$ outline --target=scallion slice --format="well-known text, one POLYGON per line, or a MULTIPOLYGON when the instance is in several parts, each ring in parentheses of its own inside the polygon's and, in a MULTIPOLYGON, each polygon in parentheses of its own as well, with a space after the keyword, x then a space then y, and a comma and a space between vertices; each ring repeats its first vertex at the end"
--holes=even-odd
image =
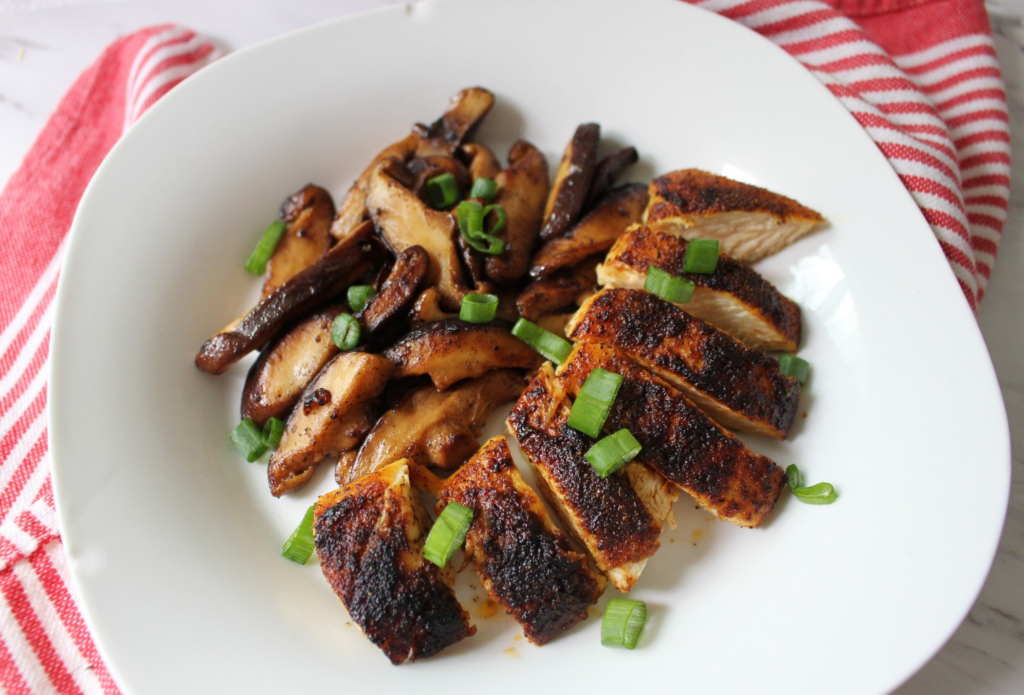
POLYGON ((824 505, 832 504, 838 499, 838 495, 831 483, 820 483, 810 486, 803 486, 801 473, 795 464, 791 464, 786 468, 787 484, 796 498, 807 504, 824 505))
POLYGON ((489 206, 485 207, 475 200, 468 200, 460 203, 456 211, 456 216, 459 226, 461 235, 470 246, 478 251, 491 255, 500 255, 504 250, 505 243, 497 237, 485 231, 485 219, 488 213, 497 212, 498 218, 492 231, 496 232, 501 231, 505 224, 507 215, 503 207, 499 206, 489 206))
POLYGON ((492 201, 496 194, 499 186, 495 180, 486 178, 476 178, 471 188, 470 197, 482 199, 488 202, 492 201))
POLYGON ((650 266, 647 273, 644 289, 667 301, 675 303, 686 303, 691 300, 695 287, 693 282, 684 278, 675 276, 656 267, 650 266))
POLYGON ((642 601, 615 598, 610 600, 607 605, 603 616, 601 628, 601 637, 602 645, 616 647, 620 646, 632 650, 637 644, 643 629, 646 619, 646 604, 642 601))
POLYGON ((343 351, 351 350, 358 345, 361 335, 361 329, 358 320, 348 313, 341 313, 335 319, 332 326, 331 335, 332 341, 343 351))
POLYGON ((445 567, 453 554, 462 544, 472 521, 473 514, 472 510, 456 502, 451 502, 445 508, 435 522, 426 540, 423 553, 425 558, 441 568, 445 567))
POLYGON ((461 320, 473 323, 487 323, 494 320, 500 299, 496 295, 483 293, 471 293, 463 296, 459 316, 461 320))
POLYGON ((785 354, 779 357, 779 370, 783 375, 788 376, 795 377, 800 384, 804 385, 808 379, 810 374, 810 364, 806 361, 794 355, 785 354))
POLYGON ((347 297, 350 308, 355 312, 359 312, 363 310, 370 299, 375 293, 374 287, 367 285, 355 285, 348 288, 347 293, 347 297))
POLYGON ((483 208, 484 221, 486 226, 486 221, 491 213, 495 213, 496 221, 490 231, 485 228, 485 232, 490 235, 494 235, 504 230, 507 222, 507 213, 504 207, 500 205, 489 205, 483 208))
POLYGON ((284 543, 282 550, 282 556, 300 564, 305 564, 313 553, 315 545, 313 527, 315 504, 309 507, 299 525, 284 543))
POLYGON ((284 432, 284 423, 276 417, 272 417, 268 419, 263 428, 262 435, 263 444, 269 449, 274 449, 279 444, 284 432))
POLYGON ((596 443, 585 453, 584 457, 600 475, 602 479, 614 473, 631 461, 639 454, 642 448, 640 444, 628 430, 624 428, 603 438, 596 443))
POLYGON ((427 196, 432 207, 436 209, 445 209, 449 208, 457 202, 459 197, 459 192, 456 180, 452 173, 448 172, 434 177, 427 181, 426 190, 427 196))
POLYGON ((244 266, 246 270, 256 275, 262 275, 265 271, 266 267, 276 248, 287 228, 281 220, 275 220, 264 233, 244 266))
POLYGON ((251 419, 246 418, 240 422, 233 431, 230 438, 235 447, 245 456, 248 462, 252 463, 259 459, 267 450, 263 435, 260 430, 251 419))
POLYGON ((569 426, 594 438, 598 438, 611 409, 623 380, 621 375, 595 367, 588 376, 573 405, 567 422, 569 426))
POLYGON ((688 241, 684 261, 683 271, 688 273, 711 274, 716 270, 719 254, 719 240, 715 239, 694 238, 688 241))
POLYGON ((556 335, 521 317, 512 328, 511 334, 527 343, 548 360, 560 364, 567 358, 573 348, 571 343, 556 335))

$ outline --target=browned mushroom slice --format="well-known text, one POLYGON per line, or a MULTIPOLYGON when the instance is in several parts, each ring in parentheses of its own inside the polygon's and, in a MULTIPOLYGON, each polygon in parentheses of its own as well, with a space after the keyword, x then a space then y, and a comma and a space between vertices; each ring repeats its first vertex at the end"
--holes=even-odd
POLYGON ((297 401, 311 380, 338 351, 330 336, 334 318, 343 311, 341 306, 331 306, 304 320, 263 351, 250 370, 243 390, 241 410, 242 419, 249 418, 261 426, 271 417, 283 418, 297 401))
POLYGON ((486 270, 488 277, 498 284, 507 285, 515 282, 526 274, 541 224, 549 184, 546 160, 541 152, 528 142, 521 140, 512 145, 509 155, 510 166, 496 175, 495 180, 498 184, 498 191, 494 203, 504 207, 507 217, 506 226, 500 237, 506 242, 504 252, 499 255, 489 255, 486 259, 486 270))
POLYGON ((496 157, 490 149, 481 143, 465 143, 460 148, 461 153, 467 161, 467 165, 470 176, 473 180, 480 178, 494 179, 501 167, 496 157))
MULTIPOLYGON (((659 538, 672 505, 665 505, 661 496, 643 497, 633 486, 629 477, 621 473, 602 478, 583 456, 596 441, 567 425, 571 405, 549 364, 545 363, 517 402, 508 419, 508 427, 537 471, 541 491, 549 500, 570 531, 589 551, 602 573, 621 591, 628 591, 638 578, 648 560, 660 546, 659 538)), ((666 491, 666 486, 659 482, 652 485, 641 485, 641 491, 647 493, 651 488, 666 491)), ((639 470, 641 477, 656 480, 659 476, 651 471, 639 470)))
POLYGON ((753 452, 739 440, 704 414, 678 390, 634 363, 614 347, 589 343, 579 343, 558 371, 559 381, 571 397, 576 396, 593 369, 598 368, 621 375, 623 380, 605 424, 605 431, 610 433, 626 427, 643 447, 637 461, 646 464, 693 497, 700 505, 721 519, 743 527, 759 527, 772 509, 785 483, 785 473, 771 459, 753 452))
POLYGON ((469 291, 463 284, 455 240, 457 225, 453 216, 447 212, 432 210, 399 180, 386 162, 371 175, 367 201, 374 222, 385 241, 397 254, 412 246, 421 246, 429 255, 431 260, 426 282, 437 286, 444 304, 451 310, 460 307, 462 297, 469 291))
POLYGON ((373 474, 320 497, 316 504, 314 518, 315 545, 322 572, 353 620, 370 640, 395 664, 429 657, 476 632, 452 590, 453 571, 441 569, 423 557, 423 548, 431 522, 410 482, 409 467, 405 461, 399 461, 373 474))
POLYGON ((684 277, 695 284, 692 300, 679 306, 687 312, 725 331, 751 348, 795 352, 799 344, 801 329, 801 313, 798 305, 781 294, 776 288, 753 269, 725 255, 720 255, 715 272, 708 274, 683 272, 688 241, 677 235, 654 231, 639 225, 627 231, 615 244, 598 270, 599 283, 605 286, 638 289, 644 288, 648 267, 655 267, 677 276, 684 277))
POLYGON ((537 318, 534 322, 542 328, 560 337, 566 337, 567 334, 566 329, 573 316, 573 311, 566 313, 558 313, 546 314, 537 318))
POLYGON ((543 315, 564 310, 573 305, 580 303, 583 299, 597 290, 596 271, 597 258, 578 265, 570 271, 564 271, 552 277, 534 281, 521 292, 516 301, 517 308, 521 316, 535 322, 543 315))
POLYGON ((605 289, 585 302, 567 328, 572 341, 600 343, 615 346, 635 361, 681 390, 710 416, 726 427, 785 439, 798 411, 800 389, 796 378, 782 375, 776 361, 762 352, 748 348, 729 335, 646 291, 625 289, 605 289))
POLYGON ((540 234, 541 241, 546 241, 560 236, 570 229, 580 216, 590 191, 596 167, 600 133, 599 124, 580 124, 565 150, 556 173, 555 178, 544 209, 544 219, 540 234))
POLYGON ((414 155, 420 142, 420 136, 412 132, 402 140, 390 145, 378 154, 349 189, 338 208, 336 217, 332 224, 330 234, 339 241, 346 239, 369 215, 366 203, 367 191, 371 174, 382 162, 389 161, 404 162, 414 155))
POLYGON ((444 311, 441 306, 441 297, 436 287, 427 287, 417 298, 409 314, 410 324, 414 327, 456 317, 457 314, 444 311))
POLYGON ((286 423, 283 436, 269 463, 268 476, 271 491, 276 497, 306 484, 320 460, 356 448, 372 427, 376 417, 374 401, 381 393, 393 370, 393 364, 380 356, 364 353, 349 352, 337 355, 321 371, 303 393, 298 404, 286 423))
POLYGON ((421 465, 453 469, 463 464, 480 447, 477 438, 488 415, 497 406, 514 401, 525 387, 525 379, 519 370, 491 370, 479 378, 467 380, 446 391, 438 391, 432 384, 426 384, 407 395, 393 408, 383 413, 361 446, 358 453, 346 454, 339 459, 336 475, 337 481, 342 484, 363 476, 398 458, 407 458, 421 465))
POLYGON ((220 374, 250 352, 263 346, 285 325, 329 303, 332 298, 376 265, 382 257, 383 249, 374 239, 373 223, 367 222, 345 241, 337 244, 322 257, 262 300, 247 314, 205 342, 196 355, 195 361, 197 368, 212 374, 220 374))
POLYGON ((288 226, 267 265, 267 278, 263 287, 263 296, 267 296, 290 279, 324 255, 331 246, 332 241, 329 231, 335 212, 332 198, 326 190, 310 184, 294 194, 283 204, 281 211, 281 220, 288 226))
POLYGON ((543 645, 588 617, 588 608, 596 602, 604 588, 604 579, 592 571, 585 557, 574 551, 565 535, 554 526, 541 501, 520 476, 504 437, 495 437, 486 443, 474 457, 444 484, 438 494, 438 512, 453 501, 473 510, 473 520, 466 537, 466 557, 472 560, 488 595, 520 624, 526 637, 534 644, 543 645))
POLYGON ((824 219, 819 213, 791 199, 768 190, 695 169, 671 172, 652 181, 650 185, 650 202, 644 217, 645 224, 653 229, 678 234, 689 239, 697 237, 719 239, 722 252, 742 262, 751 263, 774 253, 807 234, 824 219))
POLYGON ((600 160, 596 166, 594 177, 589 195, 584 210, 589 210, 600 201, 613 186, 615 181, 624 169, 638 161, 638 151, 632 146, 620 149, 600 160))
POLYGON ((406 165, 407 169, 415 177, 411 188, 419 198, 429 205, 431 204, 427 191, 428 181, 444 174, 451 174, 455 179, 460 195, 460 199, 469 192, 472 181, 469 172, 463 163, 452 157, 439 155, 411 159, 406 165))
POLYGON ((367 338, 382 335, 397 320, 404 317, 415 300, 417 293, 427 274, 430 261, 426 251, 421 246, 410 246, 399 254, 387 278, 377 293, 373 295, 362 310, 357 316, 367 338))
POLYGON ((497 321, 486 324, 469 323, 456 319, 447 319, 414 329, 394 345, 381 353, 396 364, 394 378, 428 374, 437 388, 443 390, 463 379, 477 377, 493 369, 507 368, 530 369, 537 366, 542 358, 528 345, 511 335, 509 323, 497 321))
POLYGON ((565 235, 551 240, 542 246, 533 257, 530 272, 531 276, 540 278, 549 277, 561 269, 571 266, 586 258, 608 250, 627 228, 641 219, 648 195, 645 186, 638 184, 628 184, 612 191, 599 204, 565 235))
POLYGON ((482 87, 472 87, 461 91, 451 98, 448 110, 438 119, 428 127, 417 125, 414 130, 421 138, 416 154, 419 157, 441 154, 451 156, 455 150, 493 106, 494 98, 492 93, 482 87))

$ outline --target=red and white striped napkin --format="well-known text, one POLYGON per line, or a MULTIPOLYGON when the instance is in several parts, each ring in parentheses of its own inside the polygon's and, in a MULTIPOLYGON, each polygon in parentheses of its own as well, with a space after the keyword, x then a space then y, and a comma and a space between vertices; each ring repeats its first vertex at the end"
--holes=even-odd
MULTIPOLYGON (((81 195, 103 157, 128 126, 179 81, 216 58, 216 49, 190 31, 169 25, 144 29, 113 43, 71 88, 0 197, 0 238, 18 254, 0 254, 0 689, 7 693, 118 693, 118 688, 97 650, 73 598, 55 515, 49 469, 46 427, 46 367, 53 298, 65 237, 81 195)), ((693 3, 733 19, 765 35, 807 66, 858 119, 888 158, 927 218, 972 309, 981 300, 993 264, 1008 206, 1010 165, 1007 103, 982 0, 779 0, 704 0, 693 3)))

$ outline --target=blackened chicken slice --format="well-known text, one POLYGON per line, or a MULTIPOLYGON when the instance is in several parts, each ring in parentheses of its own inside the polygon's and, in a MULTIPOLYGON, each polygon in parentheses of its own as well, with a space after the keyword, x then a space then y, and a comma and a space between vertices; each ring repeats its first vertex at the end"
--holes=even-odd
POLYGON ((602 478, 583 456, 595 444, 592 439, 567 425, 571 405, 557 384, 549 363, 545 363, 509 414, 508 427, 537 471, 540 488, 571 532, 586 548, 601 571, 620 591, 628 591, 639 577, 647 561, 659 548, 661 531, 671 512, 664 505, 651 503, 634 488, 629 477, 622 472, 602 478))
POLYGON ((451 587, 452 573, 443 571, 423 557, 423 548, 430 524, 429 518, 410 483, 407 461, 401 460, 319 498, 314 517, 315 546, 323 573, 354 621, 366 635, 395 665, 432 656, 475 632, 468 615, 458 602, 451 587))
POLYGON ((473 510, 473 521, 466 538, 466 556, 472 560, 488 595, 521 625, 527 638, 534 644, 543 645, 586 618, 589 606, 596 603, 605 585, 603 577, 592 571, 586 558, 573 550, 567 537, 554 526, 541 501, 519 474, 504 437, 495 437, 486 443, 472 459, 447 481, 439 494, 438 513, 450 502, 456 502, 473 510))
POLYGON ((626 427, 643 447, 636 461, 646 464, 693 497, 703 507, 719 518, 742 527, 758 527, 772 510, 785 484, 785 473, 770 459, 751 451, 739 440, 709 418, 678 390, 634 363, 612 346, 582 343, 577 345, 557 375, 568 394, 575 398, 593 369, 598 368, 621 375, 623 381, 605 424, 607 433, 626 427))
POLYGON ((781 374, 776 360, 759 351, 748 348, 731 336, 649 292, 629 289, 605 289, 585 301, 566 328, 568 337, 573 341, 613 345, 639 364, 678 388, 709 415, 725 427, 785 439, 795 419, 799 404, 800 388, 796 379, 781 374))

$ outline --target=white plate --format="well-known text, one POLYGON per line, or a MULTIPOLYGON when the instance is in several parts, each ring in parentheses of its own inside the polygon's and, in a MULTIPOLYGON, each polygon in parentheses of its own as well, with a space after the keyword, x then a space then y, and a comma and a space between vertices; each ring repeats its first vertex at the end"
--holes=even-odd
POLYGON ((61 527, 87 621, 119 683, 131 693, 292 692, 312 686, 353 692, 446 691, 462 686, 511 693, 666 686, 693 692, 879 693, 895 687, 933 654, 962 620, 984 580, 1000 533, 1008 494, 1009 444, 1000 394, 980 334, 929 229, 887 163, 852 118, 807 71, 765 40, 729 21, 670 0, 507 0, 486 3, 454 1, 400 7, 299 32, 229 56, 175 90, 134 127, 106 160, 79 207, 61 280, 52 350, 50 433, 61 527), (832 224, 761 265, 761 270, 805 309, 805 355, 815 367, 793 440, 782 444, 751 438, 751 445, 782 463, 798 462, 812 481, 832 480, 842 496, 831 508, 802 505, 784 497, 765 528, 753 532, 712 521, 681 499, 678 522, 634 591, 653 609, 646 633, 636 652, 603 649, 596 618, 540 650, 527 644, 509 619, 475 617, 480 633, 435 659, 395 669, 355 628, 312 562, 302 568, 279 557, 280 545, 318 493, 332 487, 328 467, 301 493, 279 501, 267 493, 264 466, 245 464, 230 443, 245 366, 216 379, 193 368, 192 357, 203 340, 253 302, 259 284, 241 266, 257 235, 289 193, 311 180, 341 195, 376 150, 441 112, 450 94, 473 83, 487 85, 499 99, 478 136, 501 152, 520 135, 538 143, 553 164, 577 123, 599 121, 609 142, 636 144, 644 159, 633 178, 694 165, 770 187, 824 212, 832 224))

